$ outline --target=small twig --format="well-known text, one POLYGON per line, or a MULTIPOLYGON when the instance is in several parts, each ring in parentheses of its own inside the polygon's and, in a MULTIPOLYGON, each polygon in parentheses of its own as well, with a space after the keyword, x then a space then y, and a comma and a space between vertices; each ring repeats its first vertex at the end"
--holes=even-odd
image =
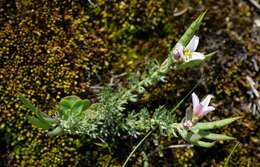
POLYGON ((99 84, 92 86, 89 88, 93 90, 92 91, 96 93, 100 91, 100 90, 104 88, 104 87, 99 85, 99 84))
POLYGON ((117 84, 119 81, 115 81, 116 79, 124 76, 128 74, 125 72, 124 73, 116 75, 114 75, 112 74, 110 81, 111 82, 107 85, 112 86, 113 86, 117 84))
POLYGON ((251 89, 256 97, 259 98, 260 96, 255 86, 256 86, 256 84, 250 76, 246 76, 246 78, 251 88, 251 89))
POLYGON ((89 3, 94 6, 95 4, 90 0, 88 0, 89 3))
POLYGON ((178 145, 171 145, 166 148, 190 148, 194 146, 191 144, 180 144, 178 145))
POLYGON ((180 16, 187 12, 188 11, 188 7, 187 7, 182 10, 174 13, 173 16, 176 17, 180 16))
POLYGON ((249 0, 250 3, 259 10, 260 10, 260 6, 257 1, 253 0, 249 0))

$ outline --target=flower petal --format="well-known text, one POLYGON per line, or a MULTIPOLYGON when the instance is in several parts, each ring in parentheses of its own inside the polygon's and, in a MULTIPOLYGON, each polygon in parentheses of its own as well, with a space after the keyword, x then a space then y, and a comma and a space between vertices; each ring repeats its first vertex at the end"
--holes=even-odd
POLYGON ((183 50, 184 48, 182 44, 181 43, 177 43, 174 48, 179 50, 183 50))
POLYGON ((209 105, 210 101, 213 96, 211 95, 207 95, 205 99, 201 102, 202 105, 206 107, 209 105))
POLYGON ((199 37, 195 35, 194 35, 186 47, 187 48, 192 52, 193 52, 197 49, 199 42, 199 37))
POLYGON ((212 106, 207 107, 203 108, 203 115, 205 115, 209 113, 210 112, 214 111, 216 109, 212 106))
POLYGON ((192 58, 191 56, 190 60, 201 60, 205 58, 204 54, 203 54, 199 52, 192 52, 192 58))
POLYGON ((182 44, 178 43, 177 43, 174 48, 173 51, 173 55, 175 59, 179 59, 183 57, 184 57, 183 51, 183 47, 184 48, 182 44))
POLYGON ((199 100, 198 96, 194 93, 192 93, 192 98, 193 108, 196 108, 199 104, 199 100))
POLYGON ((203 105, 199 104, 198 105, 198 106, 193 107, 193 116, 198 117, 202 117, 204 114, 204 110, 202 109, 204 109, 203 105))

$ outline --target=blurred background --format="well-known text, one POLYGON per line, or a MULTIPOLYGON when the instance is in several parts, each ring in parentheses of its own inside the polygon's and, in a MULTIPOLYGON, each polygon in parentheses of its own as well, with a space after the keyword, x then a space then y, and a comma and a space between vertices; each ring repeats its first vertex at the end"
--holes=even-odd
MULTIPOLYGON (((217 51, 216 55, 201 65, 185 71, 174 71, 169 74, 168 81, 149 88, 138 103, 131 104, 127 107, 134 109, 144 107, 152 110, 160 105, 172 107, 187 94, 200 78, 202 82, 194 91, 201 97, 212 93, 215 97, 211 103, 218 109, 205 117, 207 121, 220 119, 235 116, 242 116, 243 118, 218 131, 237 138, 237 140, 217 143, 213 148, 207 149, 196 147, 171 149, 169 145, 183 143, 182 139, 169 139, 161 137, 155 133, 145 141, 129 162, 129 166, 222 166, 235 145, 239 143, 229 162, 229 166, 260 166, 260 100, 259 93, 260 72, 260 0, 102 0, 36 0, 0 0, 0 159, 0 166, 121 166, 124 161, 133 148, 143 137, 133 138, 128 137, 115 139, 115 144, 109 149, 97 145, 83 136, 64 135, 59 137, 47 137, 45 131, 30 125, 27 120, 27 116, 33 114, 23 107, 19 99, 19 93, 23 93, 39 108, 50 115, 54 113, 55 106, 60 99, 68 95, 76 95, 82 98, 90 98, 95 101, 97 88, 110 84, 110 86, 124 85, 127 81, 126 74, 143 71, 149 60, 156 59, 162 62, 167 56, 168 50, 172 48, 192 21, 201 13, 208 10, 198 35, 200 36, 200 44, 198 50, 205 52, 217 51)), ((178 119, 183 118, 185 109, 192 103, 189 98, 182 105, 176 113, 178 119)))

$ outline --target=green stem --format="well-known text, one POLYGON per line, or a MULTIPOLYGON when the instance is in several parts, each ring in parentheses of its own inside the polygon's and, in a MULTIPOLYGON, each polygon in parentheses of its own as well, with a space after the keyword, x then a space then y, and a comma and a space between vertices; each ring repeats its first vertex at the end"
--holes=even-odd
POLYGON ((232 155, 237 147, 240 143, 238 141, 237 143, 233 148, 231 152, 226 160, 224 164, 224 167, 228 167, 228 163, 232 155))
POLYGON ((170 52, 167 58, 168 59, 164 59, 166 60, 161 64, 159 69, 151 74, 151 75, 141 81, 137 84, 135 85, 127 91, 121 96, 120 100, 128 97, 127 96, 127 95, 132 93, 136 91, 137 91, 138 86, 139 87, 144 86, 145 81, 148 80, 149 80, 156 77, 161 73, 158 72, 163 71, 161 72, 166 73, 168 72, 170 68, 173 63, 173 59, 171 57, 171 52, 170 52))
POLYGON ((198 81, 194 87, 187 93, 189 94, 185 94, 187 95, 183 98, 182 99, 181 101, 176 104, 178 105, 174 105, 176 106, 171 110, 172 113, 175 112, 175 111, 183 102, 189 95, 190 97, 190 95, 197 87, 200 83, 200 81, 198 81))
POLYGON ((146 139, 152 132, 152 129, 150 132, 146 134, 146 135, 135 147, 129 155, 122 166, 123 167, 125 167, 128 162, 132 156, 138 148, 146 139))

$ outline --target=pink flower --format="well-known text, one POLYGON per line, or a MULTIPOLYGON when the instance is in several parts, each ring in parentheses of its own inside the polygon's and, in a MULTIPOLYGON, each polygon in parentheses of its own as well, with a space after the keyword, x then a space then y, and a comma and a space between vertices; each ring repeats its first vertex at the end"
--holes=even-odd
POLYGON ((204 59, 205 58, 204 54, 199 52, 195 52, 196 48, 197 49, 199 42, 199 37, 195 35, 194 35, 188 44, 184 49, 184 46, 182 44, 178 43, 176 45, 174 49, 173 50, 173 55, 175 60, 183 60, 184 62, 188 62, 194 60, 204 59))
POLYGON ((212 95, 205 96, 207 97, 201 101, 203 102, 199 102, 199 100, 198 96, 194 93, 192 93, 192 97, 193 109, 193 118, 196 119, 202 118, 203 116, 216 109, 212 106, 208 106, 212 97, 212 95))

